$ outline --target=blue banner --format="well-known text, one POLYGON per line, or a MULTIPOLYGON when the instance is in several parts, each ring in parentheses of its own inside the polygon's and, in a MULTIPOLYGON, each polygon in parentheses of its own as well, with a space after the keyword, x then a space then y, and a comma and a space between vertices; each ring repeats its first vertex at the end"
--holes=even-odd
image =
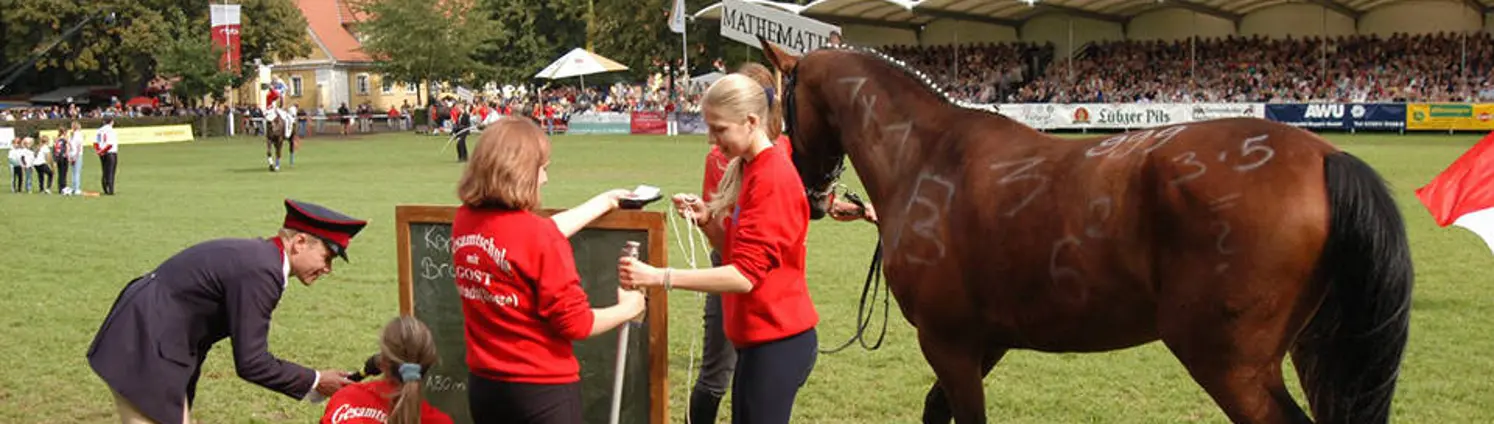
POLYGON ((1269 104, 1266 108, 1266 119, 1308 129, 1369 130, 1399 130, 1405 127, 1406 106, 1402 104, 1380 104, 1358 103, 1352 104, 1330 103, 1317 103, 1313 104, 1269 104))

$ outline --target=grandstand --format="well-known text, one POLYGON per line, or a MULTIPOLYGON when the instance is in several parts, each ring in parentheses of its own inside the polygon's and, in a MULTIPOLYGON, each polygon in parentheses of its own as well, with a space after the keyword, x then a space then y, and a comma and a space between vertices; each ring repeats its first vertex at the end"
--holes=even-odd
MULTIPOLYGON (((1494 65, 1494 39, 1489 32, 1492 0, 1433 1, 1365 0, 818 0, 804 6, 763 0, 744 0, 839 25, 849 43, 877 47, 918 67, 935 78, 956 98, 974 103, 1291 102, 1470 102, 1494 99, 1489 73, 1494 65)), ((696 12, 697 19, 720 19, 720 4, 696 12)))

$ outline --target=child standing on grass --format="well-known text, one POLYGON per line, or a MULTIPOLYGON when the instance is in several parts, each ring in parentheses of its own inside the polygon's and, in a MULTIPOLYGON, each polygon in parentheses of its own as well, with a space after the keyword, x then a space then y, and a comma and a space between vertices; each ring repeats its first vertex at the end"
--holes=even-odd
POLYGON ((80 123, 76 121, 72 121, 69 134, 68 153, 69 167, 72 173, 71 190, 72 195, 82 195, 81 186, 81 181, 83 170, 83 157, 82 153, 84 144, 84 138, 80 123))
POLYGON ((58 128, 58 135, 50 151, 52 161, 56 167, 56 186, 60 195, 67 195, 71 194, 71 190, 67 187, 68 181, 69 162, 67 156, 69 143, 69 128, 65 125, 58 128))
POLYGON ((48 136, 42 135, 33 149, 34 153, 32 165, 37 178, 37 192, 44 194, 51 194, 51 185, 53 173, 48 161, 49 149, 51 140, 48 136))
POLYGON ((25 181, 25 169, 29 160, 25 152, 26 137, 15 141, 9 152, 8 158, 12 171, 12 188, 13 192, 18 193, 22 192, 22 188, 25 181))

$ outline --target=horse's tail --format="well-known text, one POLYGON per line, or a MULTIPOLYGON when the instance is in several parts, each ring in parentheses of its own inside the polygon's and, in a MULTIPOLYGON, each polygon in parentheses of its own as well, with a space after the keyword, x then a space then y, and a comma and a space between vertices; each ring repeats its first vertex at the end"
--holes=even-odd
POLYGON ((1384 180, 1367 164, 1346 152, 1337 152, 1324 157, 1325 177, 1330 214, 1329 231, 1318 273, 1328 286, 1322 305, 1299 337, 1293 349, 1293 359, 1314 416, 1318 423, 1387 423, 1408 335, 1413 281, 1413 267, 1403 218, 1384 180))

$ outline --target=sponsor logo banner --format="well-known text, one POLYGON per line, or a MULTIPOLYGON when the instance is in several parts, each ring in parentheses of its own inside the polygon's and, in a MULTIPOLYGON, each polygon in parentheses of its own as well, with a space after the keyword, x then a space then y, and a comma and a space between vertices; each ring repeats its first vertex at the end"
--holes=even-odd
POLYGON ((1465 103, 1457 104, 1436 104, 1415 103, 1406 105, 1405 121, 1407 129, 1418 130, 1494 130, 1494 104, 1469 104, 1465 103))
POLYGON ((1267 119, 1286 124, 1309 129, 1353 129, 1380 130, 1399 129, 1405 127, 1405 105, 1397 104, 1362 104, 1314 103, 1312 104, 1277 104, 1267 105, 1267 119))
POLYGON ((661 111, 641 111, 637 112, 632 112, 630 121, 632 134, 647 134, 660 135, 667 134, 668 126, 667 114, 661 111))
MULTIPOLYGON (((118 139, 118 144, 144 144, 189 141, 194 140, 191 126, 187 124, 174 125, 114 128, 115 133, 118 139)), ((97 128, 82 129, 86 147, 91 147, 93 142, 96 138, 97 128)), ((38 133, 44 135, 54 138, 57 136, 57 130, 45 130, 38 133)))
POLYGON ((631 114, 616 112, 594 112, 571 116, 568 123, 567 134, 631 134, 631 114))

